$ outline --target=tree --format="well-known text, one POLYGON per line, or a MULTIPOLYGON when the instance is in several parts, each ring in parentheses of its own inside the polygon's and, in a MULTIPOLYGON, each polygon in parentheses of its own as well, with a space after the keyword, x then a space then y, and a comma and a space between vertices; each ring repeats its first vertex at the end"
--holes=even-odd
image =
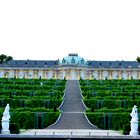
POLYGON ((12 56, 8 56, 4 54, 1 54, 0 57, 0 64, 2 64, 11 60, 13 60, 13 57, 12 56))
POLYGON ((6 55, 2 54, 0 56, 0 63, 2 64, 7 57, 6 55))
POLYGON ((5 61, 7 62, 14 59, 13 58, 12 56, 7 56, 6 60, 5 61))
POLYGON ((140 57, 138 55, 136 60, 138 61, 136 62, 140 62, 140 57))

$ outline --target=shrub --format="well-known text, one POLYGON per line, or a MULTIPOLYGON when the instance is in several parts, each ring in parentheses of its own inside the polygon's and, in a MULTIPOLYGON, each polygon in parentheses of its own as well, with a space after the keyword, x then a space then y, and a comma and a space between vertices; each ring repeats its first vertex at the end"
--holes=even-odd
POLYGON ((11 123, 18 123, 19 124, 21 129, 29 129, 34 128, 34 121, 35 123, 34 119, 35 121, 34 113, 33 113, 29 111, 25 111, 19 112, 21 111, 15 111, 17 112, 12 112, 11 115, 11 120, 10 118, 11 123))
POLYGON ((95 112, 94 110, 94 113, 86 112, 86 114, 88 118, 91 123, 98 126, 99 128, 104 129, 122 130, 123 129, 123 125, 126 124, 128 124, 130 121, 130 117, 129 113, 123 112, 125 113, 113 113, 95 112))
POLYGON ((20 132, 20 128, 18 123, 11 123, 9 129, 10 129, 10 133, 13 134, 19 134, 20 132))
POLYGON ((123 126, 123 134, 125 135, 129 135, 130 131, 130 124, 126 124, 124 125, 123 126))

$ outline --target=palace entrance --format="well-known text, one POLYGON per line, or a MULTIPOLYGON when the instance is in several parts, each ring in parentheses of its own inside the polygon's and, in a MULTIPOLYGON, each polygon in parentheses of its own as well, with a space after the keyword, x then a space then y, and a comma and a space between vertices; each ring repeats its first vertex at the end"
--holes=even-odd
POLYGON ((71 74, 71 78, 69 79, 73 80, 77 80, 77 76, 75 70, 72 70, 71 74))

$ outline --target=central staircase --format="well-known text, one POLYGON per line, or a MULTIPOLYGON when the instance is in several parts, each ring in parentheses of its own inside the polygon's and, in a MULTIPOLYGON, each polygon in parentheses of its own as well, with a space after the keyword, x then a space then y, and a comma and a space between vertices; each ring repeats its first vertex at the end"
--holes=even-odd
POLYGON ((65 91, 66 93, 64 97, 64 102, 60 109, 62 112, 62 114, 60 118, 57 123, 48 127, 47 129, 99 129, 95 126, 90 124, 86 118, 84 114, 86 108, 83 103, 82 100, 82 96, 81 96, 79 84, 77 80, 68 80, 67 82, 66 91, 65 91))

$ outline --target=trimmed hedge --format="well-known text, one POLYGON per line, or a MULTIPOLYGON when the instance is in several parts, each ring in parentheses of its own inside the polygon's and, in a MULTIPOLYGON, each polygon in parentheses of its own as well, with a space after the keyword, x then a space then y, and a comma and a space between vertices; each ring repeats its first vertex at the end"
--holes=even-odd
POLYGON ((125 135, 129 135, 131 130, 130 128, 130 124, 124 124, 123 127, 123 134, 125 135))
POLYGON ((83 98, 83 100, 85 104, 88 108, 86 112, 87 116, 91 122, 92 123, 96 125, 100 128, 102 129, 106 129, 123 130, 125 134, 126 132, 129 127, 124 125, 128 124, 130 125, 130 121, 131 119, 130 114, 134 105, 137 105, 138 109, 138 112, 140 112, 140 107, 139 109, 140 103, 140 80, 135 79, 127 80, 100 80, 81 80, 81 78, 79 82, 80 82, 83 98))
MULTIPOLYGON (((58 118, 60 114, 61 113, 56 110, 56 112, 52 112, 55 110, 53 109, 49 110, 51 109, 36 108, 32 108, 34 109, 30 108, 25 109, 23 108, 17 108, 19 109, 14 109, 16 110, 11 109, 10 114, 11 118, 10 119, 10 123, 13 124, 19 124, 19 126, 20 129, 31 129, 38 128, 38 123, 41 123, 39 122, 38 121, 39 116, 41 116, 41 120, 40 120, 42 124, 42 127, 40 128, 45 128, 50 125, 54 123, 55 123, 55 122, 58 118)), ((2 117, 3 111, 1 108, 0 112, 0 116, 2 117)), ((18 127, 18 126, 12 126, 14 127, 18 127)))
POLYGON ((16 112, 12 113, 10 121, 12 123, 18 123, 21 130, 22 129, 32 129, 36 128, 37 129, 39 124, 37 123, 41 123, 42 124, 41 128, 45 128, 50 125, 54 123, 56 121, 60 114, 60 112, 35 112, 25 111, 23 112, 16 112), (41 118, 40 122, 38 121, 39 115, 41 118))
POLYGON ((12 124, 10 129, 12 133, 19 133, 18 131, 18 127, 21 129, 45 128, 50 125, 54 123, 57 119, 59 117, 60 113, 57 108, 60 106, 63 100, 63 97, 66 84, 66 80, 54 79, 24 79, 4 78, 0 78, 0 118, 2 118, 3 112, 6 105, 6 104, 10 104, 10 116, 11 114, 10 123, 12 124))
POLYGON ((88 117, 90 122, 93 124, 98 126, 99 128, 104 129, 108 129, 119 130, 123 128, 124 124, 129 124, 131 119, 130 116, 130 114, 125 112, 123 113, 105 113, 101 112, 95 113, 97 112, 93 113, 88 113, 90 112, 86 113, 87 117, 88 117))
POLYGON ((20 128, 18 123, 11 123, 9 129, 11 134, 19 134, 20 132, 20 128))
POLYGON ((84 101, 85 105, 89 108, 91 108, 92 105, 94 105, 94 108, 97 109, 103 108, 105 107, 110 109, 119 108, 123 108, 127 109, 129 108, 133 109, 131 108, 136 104, 138 106, 140 106, 140 100, 124 99, 125 100, 115 99, 114 100, 108 99, 102 99, 102 100, 94 98, 89 98, 91 99, 84 99, 84 101))

